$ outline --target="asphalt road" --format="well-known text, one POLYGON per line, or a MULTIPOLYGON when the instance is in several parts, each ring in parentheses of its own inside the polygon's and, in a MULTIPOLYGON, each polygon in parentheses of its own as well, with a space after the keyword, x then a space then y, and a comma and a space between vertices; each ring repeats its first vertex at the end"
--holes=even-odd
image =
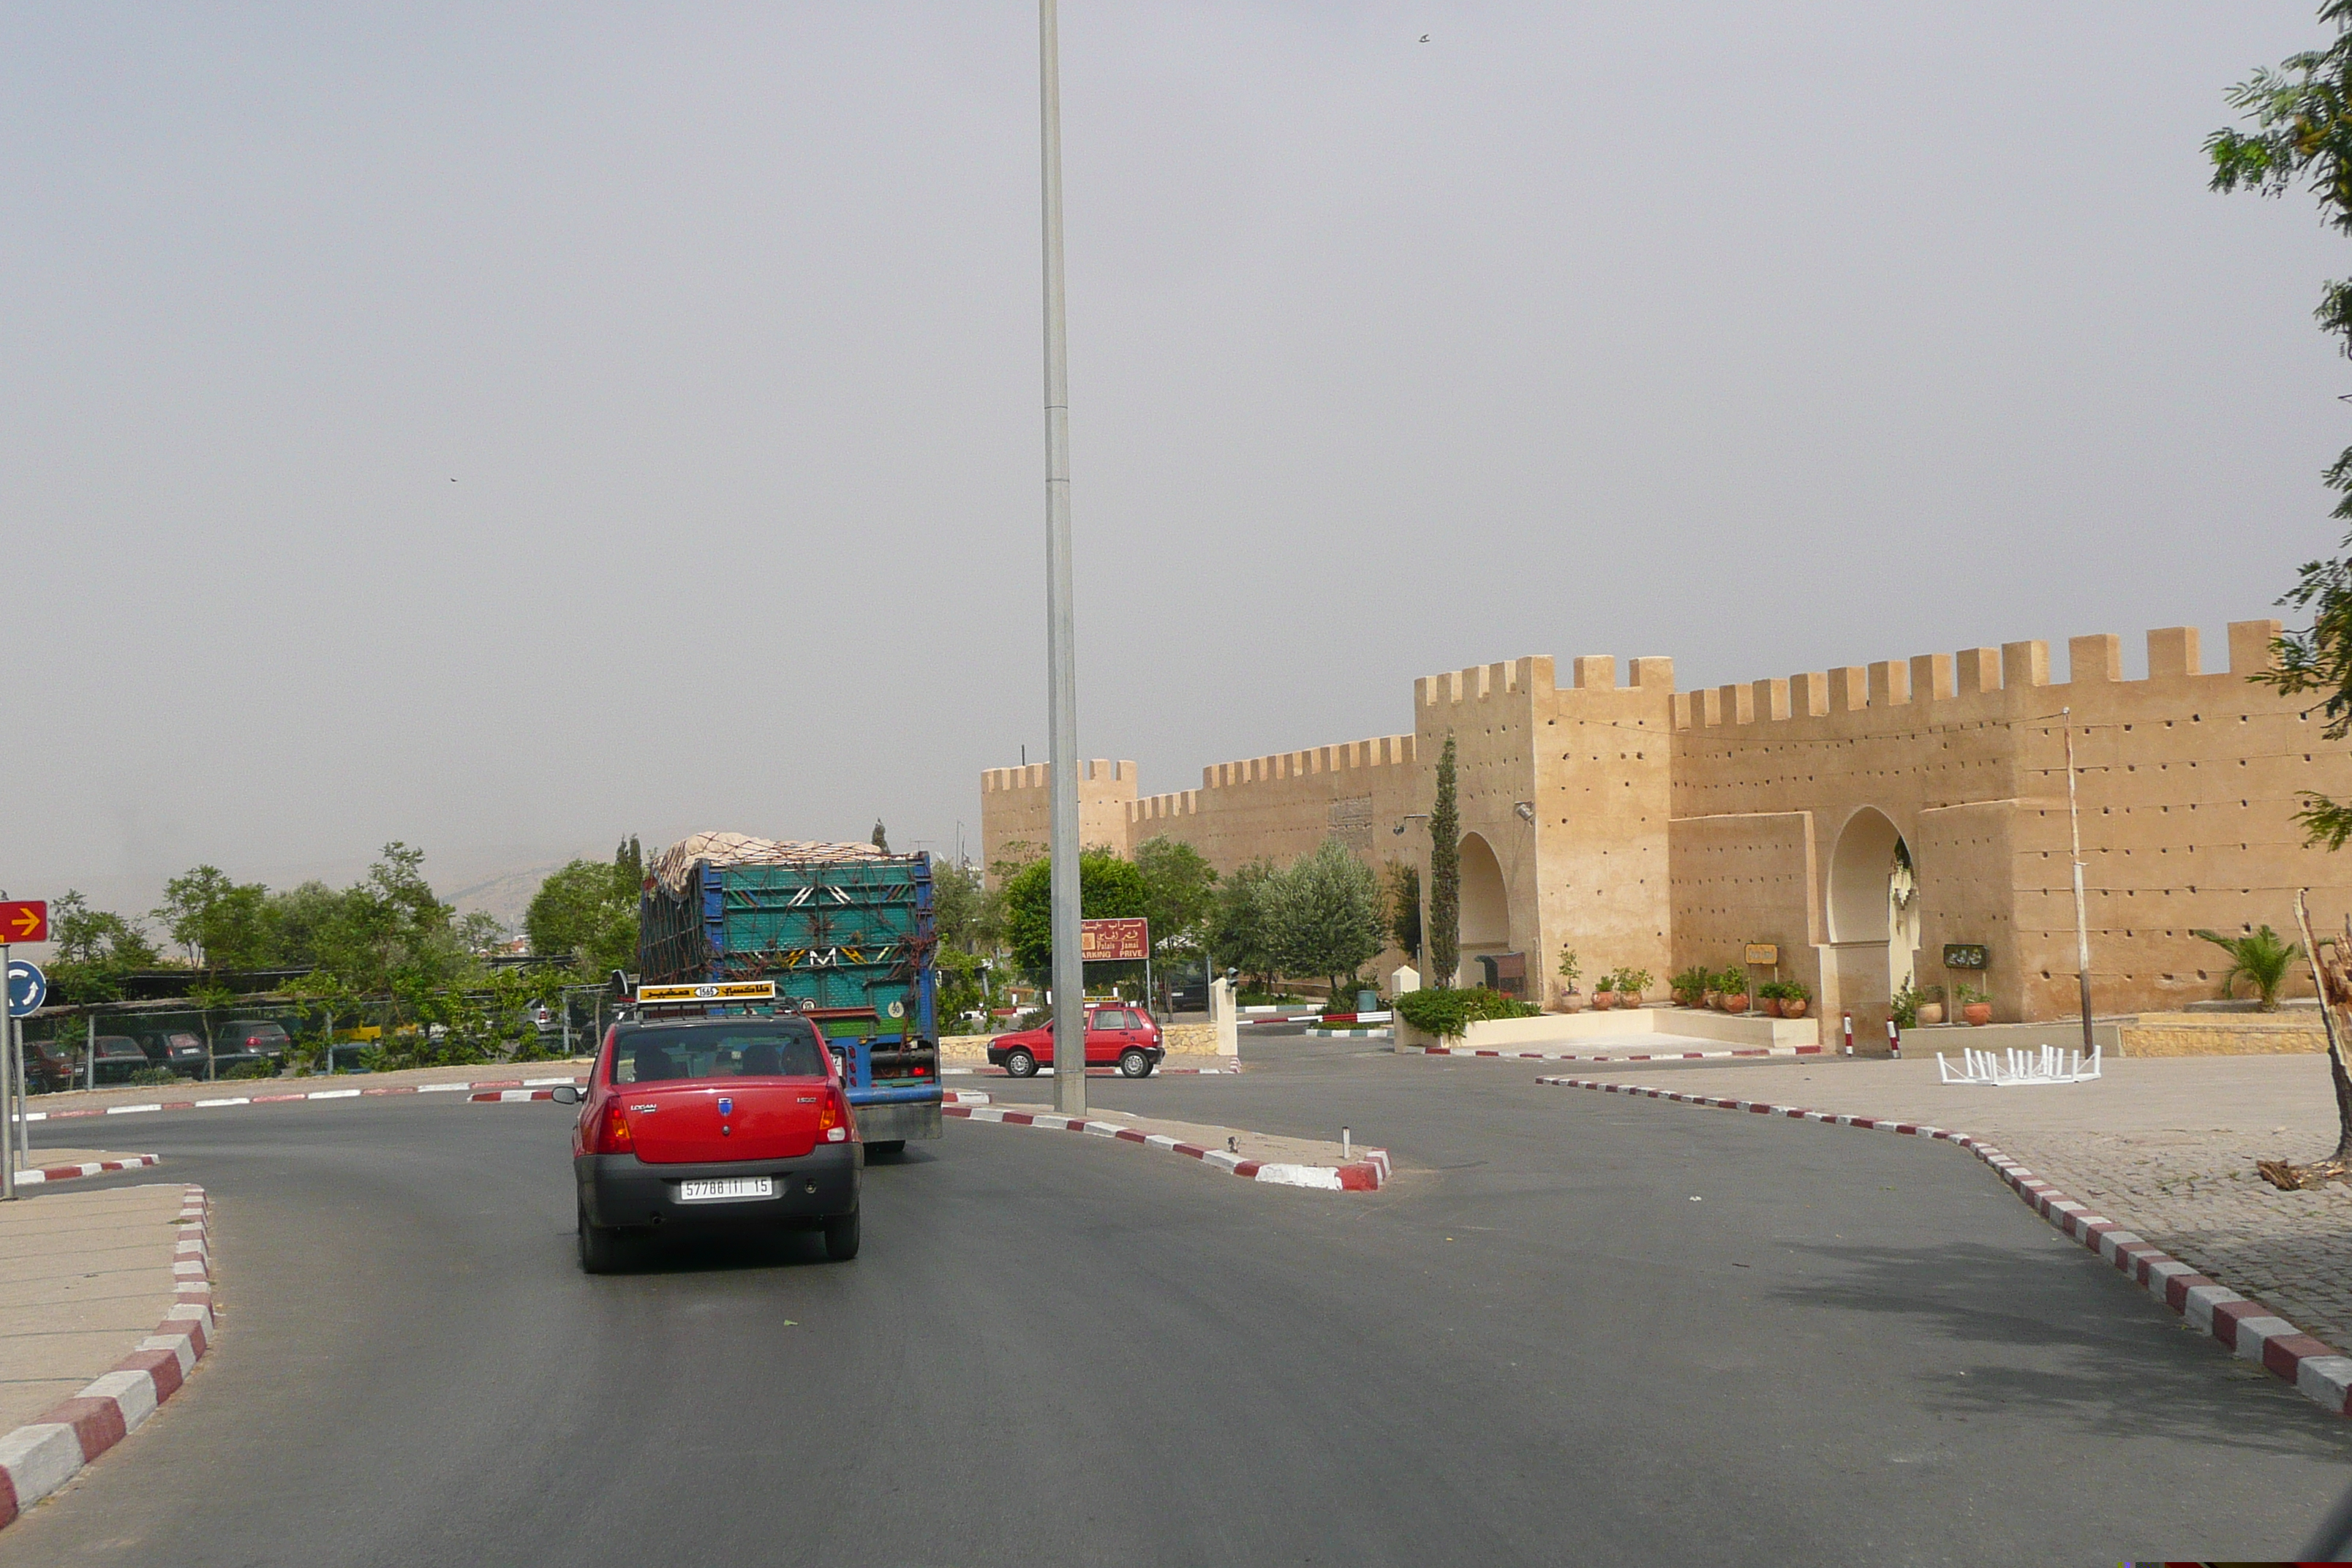
POLYGON ((2186 1331, 2109 1269, 2047 1229, 1961 1150, 1911 1140, 1535 1087, 1532 1065, 1397 1058, 1357 1043, 1294 1040, 1246 1078, 1091 1081, 1094 1104, 1329 1137, 1343 1120, 1405 1167, 1379 1194, 1311 1194, 1243 1183, 1178 1157, 1071 1135, 970 1122, 867 1174, 864 1256, 831 1266, 815 1242, 688 1251, 639 1274, 588 1279, 574 1267, 563 1108, 394 1100, 140 1117, 134 1143, 213 1191, 224 1331, 190 1386, 140 1432, 0 1536, 0 1564, 843 1563, 2099 1563, 2142 1557, 2285 1556, 2352 1472, 2347 1426, 2186 1331))

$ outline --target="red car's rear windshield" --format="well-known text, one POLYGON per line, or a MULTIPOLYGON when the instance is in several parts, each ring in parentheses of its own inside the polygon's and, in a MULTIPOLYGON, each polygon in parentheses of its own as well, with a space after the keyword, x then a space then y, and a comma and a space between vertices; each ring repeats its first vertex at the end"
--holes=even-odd
POLYGON ((826 1072, 821 1043, 812 1024, 801 1019, 725 1020, 635 1032, 615 1037, 611 1081, 619 1084, 694 1079, 785 1076, 823 1077, 826 1072))

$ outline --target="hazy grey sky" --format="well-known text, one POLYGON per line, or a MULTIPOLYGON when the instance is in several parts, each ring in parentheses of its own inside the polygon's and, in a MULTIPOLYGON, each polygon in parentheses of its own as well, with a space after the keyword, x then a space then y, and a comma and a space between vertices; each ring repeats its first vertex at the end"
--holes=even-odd
MULTIPOLYGON (((389 837, 424 845, 438 882, 700 828, 861 837, 879 814, 900 847, 977 839, 977 773, 1045 744, 1034 7, 1019 0, 694 6, 118 6, 75 0, 0 17, 0 636, 8 650, 0 884, 21 897, 78 885, 132 907, 196 860, 268 880, 352 873, 389 837)), ((2313 3, 1140 5, 1066 0, 1064 44, 1082 752, 1140 759, 1148 789, 1185 788, 1206 762, 1406 729, 1414 675, 1527 653, 1671 654, 1685 687, 2016 638, 2147 627, 2255 616, 2335 535, 2316 472, 2345 442, 2347 374, 2309 319, 2322 279, 2352 268, 2307 202, 2210 195, 2200 148, 2231 81, 2315 39, 2313 3)))

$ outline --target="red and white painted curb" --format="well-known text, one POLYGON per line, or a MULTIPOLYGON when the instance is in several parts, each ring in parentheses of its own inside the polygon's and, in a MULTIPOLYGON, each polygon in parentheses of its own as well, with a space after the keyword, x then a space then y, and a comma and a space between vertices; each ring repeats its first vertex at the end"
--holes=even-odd
POLYGON ((1542 1078, 1539 1083, 1844 1126, 1954 1142, 1989 1164, 2036 1213, 2143 1286, 2150 1295, 2240 1357, 2256 1363, 2334 1415, 2346 1415, 2352 1397, 2352 1360, 2256 1302, 2220 1284, 2058 1190, 1987 1142, 1958 1132, 1914 1122, 1838 1114, 1760 1102, 1687 1094, 1648 1087, 1565 1078, 1542 1078))
MULTIPOLYGON (((1244 1070, 1237 1058, 1222 1058, 1223 1065, 1216 1067, 1178 1067, 1158 1066, 1151 1076, 1222 1076, 1238 1075, 1244 1070)), ((978 1067, 942 1067, 940 1076, 978 1076, 1010 1077, 1003 1068, 993 1065, 978 1067)), ((1089 1067, 1086 1075, 1090 1078, 1109 1078, 1124 1076, 1115 1067, 1104 1068, 1089 1067)), ((1040 1064, 1039 1073, 1050 1077, 1052 1069, 1050 1064, 1040 1064)))
POLYGON ((145 1338, 114 1369, 32 1422, 0 1437, 0 1526, 12 1521, 33 1503, 63 1485, 84 1467, 139 1426, 182 1385, 215 1335, 207 1240, 208 1201, 202 1187, 189 1186, 178 1220, 179 1238, 175 1246, 176 1301, 153 1334, 145 1338))
POLYGON ((1825 1054, 1825 1047, 1814 1046, 1736 1048, 1720 1050, 1612 1055, 1580 1055, 1559 1051, 1510 1051, 1435 1047, 1402 1047, 1402 1054, 1509 1059, 1528 1059, 1602 1063, 1716 1059, 1738 1058, 1790 1058, 1825 1054))
POLYGON ((121 1104, 53 1111, 27 1111, 26 1121, 49 1121, 190 1110, 451 1092, 471 1093, 476 1090, 524 1089, 541 1086, 585 1085, 585 1076, 534 1079, 505 1079, 425 1084, 408 1084, 121 1104))
MULTIPOLYGON (((50 1184, 109 1173, 154 1166, 160 1163, 160 1156, 145 1153, 128 1155, 117 1160, 65 1164, 19 1170, 15 1178, 19 1184, 50 1184)), ((27 1150, 28 1156, 37 1153, 27 1150)))
POLYGON ((551 1100, 553 1097, 554 1089, 500 1089, 468 1094, 469 1103, 510 1103, 551 1100))
POLYGON ((1338 1166, 1252 1161, 1227 1152, 1202 1148, 1163 1134, 1154 1134, 1116 1123, 985 1106, 951 1105, 943 1107, 943 1115, 971 1120, 1070 1131, 1135 1143, 1198 1159, 1242 1178, 1266 1183, 1333 1191, 1371 1191, 1384 1184, 1391 1173, 1389 1155, 1385 1149, 1365 1149, 1361 1159, 1338 1166))

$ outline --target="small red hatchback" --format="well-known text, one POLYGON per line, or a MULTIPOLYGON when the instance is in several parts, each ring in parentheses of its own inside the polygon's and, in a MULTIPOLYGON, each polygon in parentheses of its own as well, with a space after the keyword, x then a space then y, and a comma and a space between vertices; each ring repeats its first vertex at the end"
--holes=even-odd
MULTIPOLYGON (((1122 1004, 1101 1004, 1087 1007, 1086 1036, 1086 1062, 1089 1068, 1116 1066, 1120 1074, 1131 1078, 1149 1076, 1165 1055, 1160 1028, 1146 1011, 1122 1004)), ((1054 1050, 1051 1025, 995 1037, 988 1043, 987 1058, 1014 1078, 1026 1078, 1053 1064, 1054 1050)))
POLYGON ((586 1090, 559 1089, 555 1099, 582 1104, 572 1137, 580 1257, 583 1270, 602 1273, 620 1265, 629 1241, 683 1232, 820 1229, 832 1259, 852 1259, 859 1249, 859 1197, 864 1150, 835 1063, 809 1021, 794 1016, 706 1018, 614 1025, 598 1053, 586 1090))

